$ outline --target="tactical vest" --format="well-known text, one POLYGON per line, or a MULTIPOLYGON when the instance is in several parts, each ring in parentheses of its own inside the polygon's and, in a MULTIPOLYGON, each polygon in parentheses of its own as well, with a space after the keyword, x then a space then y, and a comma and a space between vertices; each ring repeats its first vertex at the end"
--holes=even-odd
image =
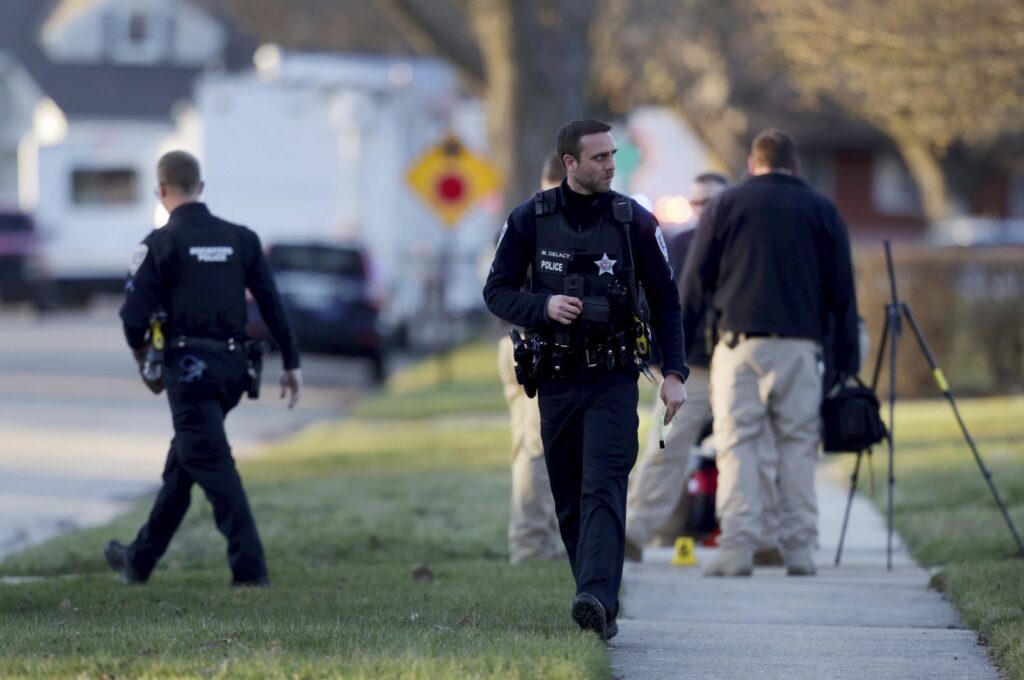
MULTIPOLYGON (((624 233, 633 218, 627 198, 614 194, 612 204, 619 206, 601 217, 600 223, 578 231, 568 224, 558 204, 557 188, 534 195, 536 225, 536 248, 532 264, 531 292, 569 295, 583 299, 583 313, 571 326, 537 329, 539 335, 575 354, 586 356, 588 365, 594 365, 594 356, 607 354, 611 350, 617 357, 632 353, 636 346, 636 320, 630 292, 631 280, 636 279, 632 269, 633 259, 624 233)), ((617 365, 632 364, 632 359, 616 358, 617 365)))

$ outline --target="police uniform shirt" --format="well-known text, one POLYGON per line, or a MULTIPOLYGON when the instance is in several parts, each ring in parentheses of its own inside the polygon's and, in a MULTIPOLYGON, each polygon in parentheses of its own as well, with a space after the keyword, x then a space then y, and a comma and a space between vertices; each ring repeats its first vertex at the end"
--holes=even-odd
MULTIPOLYGON (((502 230, 490 272, 483 291, 486 304, 493 314, 515 325, 534 330, 555 330, 562 326, 548 318, 546 308, 549 297, 561 291, 534 292, 522 289, 530 266, 534 260, 537 241, 537 222, 535 206, 532 198, 518 206, 509 216, 502 230)), ((672 278, 663 237, 655 217, 630 198, 634 218, 629 226, 638 285, 643 286, 651 311, 651 326, 663 355, 663 373, 676 373, 685 380, 689 373, 684 360, 682 329, 678 294, 672 278)), ((580 195, 570 189, 564 179, 555 192, 556 202, 571 228, 580 231, 595 228, 602 218, 617 229, 622 229, 612 216, 612 201, 618 194, 611 192, 595 195, 580 195)))
POLYGON ((194 202, 178 206, 170 215, 166 226, 151 232, 140 245, 133 258, 126 287, 126 300, 120 312, 128 345, 135 350, 143 349, 152 313, 160 307, 168 314, 163 333, 166 337, 187 336, 220 339, 245 337, 247 317, 245 290, 250 290, 271 333, 280 348, 285 370, 299 368, 299 355, 296 342, 258 237, 252 230, 214 217, 203 203, 194 202))

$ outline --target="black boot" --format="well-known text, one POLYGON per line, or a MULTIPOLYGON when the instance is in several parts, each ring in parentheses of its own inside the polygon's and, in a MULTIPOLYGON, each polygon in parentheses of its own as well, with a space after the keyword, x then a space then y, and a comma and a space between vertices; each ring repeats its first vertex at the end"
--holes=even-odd
POLYGON ((143 583, 147 580, 138 573, 128 559, 128 548, 116 540, 111 540, 106 545, 104 549, 104 556, 111 569, 120 574, 124 582, 130 584, 139 584, 143 583))
POLYGON ((595 631, 602 640, 608 640, 618 632, 617 622, 613 621, 609 624, 605 608, 594 596, 588 593, 580 593, 574 600, 572 610, 572 618, 582 629, 595 631))

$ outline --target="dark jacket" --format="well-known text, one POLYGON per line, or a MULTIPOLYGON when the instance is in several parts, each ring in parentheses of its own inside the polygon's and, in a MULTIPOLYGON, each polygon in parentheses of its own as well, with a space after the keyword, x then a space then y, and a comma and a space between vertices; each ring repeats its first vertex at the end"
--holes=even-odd
POLYGON ((244 291, 250 290, 270 331, 281 350, 285 370, 299 367, 299 355, 296 342, 258 237, 253 231, 217 218, 201 203, 189 203, 176 208, 170 215, 167 225, 150 233, 137 250, 126 285, 126 297, 120 313, 127 341, 132 349, 142 349, 153 312, 161 307, 168 316, 163 330, 166 337, 189 336, 219 339, 244 338, 248 312, 244 291))
MULTIPOLYGON (((673 269, 681 304, 685 307, 685 303, 683 299, 684 289, 683 273, 686 259, 696 231, 695 227, 673 234, 667 241, 670 265, 673 269)), ((707 368, 710 362, 710 354, 706 346, 706 340, 705 333, 706 329, 705 314, 689 334, 684 331, 685 349, 685 355, 688 366, 696 366, 707 368)))
POLYGON ((710 294, 713 307, 721 314, 720 330, 741 333, 776 334, 823 342, 828 331, 830 314, 835 320, 834 353, 836 370, 854 373, 859 367, 857 313, 850 248, 846 226, 832 203, 801 180, 778 172, 754 177, 720 194, 709 204, 697 228, 683 272, 684 330, 692 334, 704 316, 702 307, 705 294, 710 294))
MULTIPOLYGON (((547 317, 546 308, 548 299, 559 291, 522 291, 529 267, 535 258, 537 223, 533 199, 518 206, 509 216, 503 228, 483 294, 489 310, 500 318, 518 326, 535 329, 545 328, 554 329, 557 325, 547 317)), ((633 220, 629 226, 638 283, 644 288, 651 310, 651 326, 663 354, 663 372, 677 374, 685 380, 688 374, 684 358, 681 317, 677 291, 672 279, 656 218, 632 200, 633 220)), ((596 227, 602 217, 611 220, 611 204, 615 193, 611 192, 593 197, 583 197, 571 191, 565 181, 556 190, 557 202, 567 221, 574 229, 583 232, 596 227)))

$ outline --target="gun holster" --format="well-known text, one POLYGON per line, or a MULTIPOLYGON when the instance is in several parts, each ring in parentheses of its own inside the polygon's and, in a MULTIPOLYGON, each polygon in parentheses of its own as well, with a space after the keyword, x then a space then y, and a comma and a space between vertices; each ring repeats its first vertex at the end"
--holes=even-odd
POLYGON ((522 385, 528 398, 532 398, 536 395, 541 362, 543 358, 543 343, 535 336, 523 338, 517 329, 512 329, 509 334, 513 344, 513 355, 515 362, 515 373, 518 383, 522 385))
POLYGON ((248 398, 254 400, 259 398, 260 389, 263 364, 263 356, 269 352, 270 346, 268 341, 264 340, 250 340, 245 342, 244 349, 245 349, 247 381, 246 392, 248 398))
POLYGON ((158 395, 164 391, 165 387, 163 372, 164 354, 163 350, 157 350, 151 344, 147 349, 144 361, 141 370, 141 377, 143 382, 146 386, 153 394, 158 395))

